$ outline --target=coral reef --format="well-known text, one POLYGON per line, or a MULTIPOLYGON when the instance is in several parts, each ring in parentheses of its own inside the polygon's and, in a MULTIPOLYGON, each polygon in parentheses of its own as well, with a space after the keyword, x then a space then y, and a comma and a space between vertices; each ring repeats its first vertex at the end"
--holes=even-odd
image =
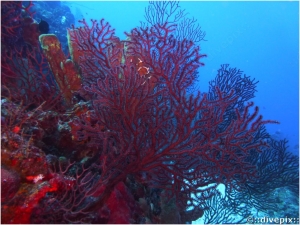
MULTIPOLYGON (((235 222, 230 216, 236 214, 241 216, 240 222, 250 213, 240 207, 244 204, 269 211, 274 196, 282 195, 281 188, 288 186, 294 194, 297 190, 298 178, 296 158, 286 151, 285 141, 277 142, 270 139, 263 125, 278 122, 263 119, 254 103, 248 101, 254 96, 256 81, 246 76, 242 77, 239 70, 222 65, 215 80, 211 81, 209 93, 190 93, 197 79, 199 68, 204 65, 202 59, 207 55, 200 53, 199 43, 205 35, 193 20, 185 19, 184 12, 176 21, 155 10, 158 3, 150 3, 146 16, 148 24, 132 29, 124 41, 116 37, 108 22, 92 20, 90 26, 84 19, 80 21, 81 27, 67 26, 73 16, 61 13, 60 2, 36 3, 2 2, 2 33, 1 112, 1 199, 1 223, 182 223, 188 223, 205 215, 206 222, 235 222), (44 7, 51 4, 54 12, 61 15, 60 21, 68 30, 52 34, 43 34, 38 37, 36 32, 27 32, 36 28, 32 10, 37 10, 43 20, 52 18, 44 7), (227 197, 223 199, 216 189, 219 184, 225 184, 227 197), (181 22, 195 28, 189 34, 179 25, 181 22), (271 200, 264 205, 256 200, 266 195, 271 200), (160 19, 156 21, 153 15, 157 14, 160 19), (70 49, 70 54, 66 54, 65 49, 70 49)), ((178 10, 178 2, 162 5, 173 14, 178 10)))

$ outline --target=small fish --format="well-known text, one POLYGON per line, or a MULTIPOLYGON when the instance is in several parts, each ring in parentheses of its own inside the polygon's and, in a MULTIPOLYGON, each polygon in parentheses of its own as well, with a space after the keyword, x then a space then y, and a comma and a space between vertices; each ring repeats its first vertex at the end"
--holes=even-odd
POLYGON ((138 70, 138 74, 141 76, 145 76, 143 75, 149 74, 149 68, 142 66, 144 67, 140 67, 138 70))
MULTIPOLYGON (((139 61, 136 65, 139 67, 137 71, 139 72, 137 73, 141 76, 145 76, 143 75, 149 74, 149 67, 145 67, 143 64, 143 62, 139 57, 138 59, 139 61)), ((132 58, 131 61, 132 63, 132 58)))
POLYGON ((41 20, 39 24, 39 30, 41 34, 47 34, 49 31, 49 25, 46 21, 42 20, 41 20))

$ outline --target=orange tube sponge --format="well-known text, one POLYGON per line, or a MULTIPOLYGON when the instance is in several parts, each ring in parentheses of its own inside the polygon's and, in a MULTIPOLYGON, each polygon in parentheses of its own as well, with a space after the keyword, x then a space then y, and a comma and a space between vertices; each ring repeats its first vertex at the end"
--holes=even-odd
POLYGON ((72 93, 79 90, 81 86, 81 78, 79 72, 76 68, 74 62, 66 57, 63 52, 59 41, 55 34, 43 34, 39 36, 39 40, 44 53, 47 59, 51 69, 53 73, 57 83, 68 105, 71 101, 72 97, 72 93))

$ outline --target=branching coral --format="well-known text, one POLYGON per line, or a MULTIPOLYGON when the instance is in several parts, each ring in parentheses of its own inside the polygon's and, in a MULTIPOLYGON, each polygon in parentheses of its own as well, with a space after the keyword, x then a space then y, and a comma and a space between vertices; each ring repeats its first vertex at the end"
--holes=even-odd
POLYGON ((30 46, 17 46, 17 45, 11 48, 6 48, 2 51, 1 64, 2 72, 1 70, 2 86, 1 91, 2 95, 12 100, 20 102, 24 105, 27 106, 31 105, 32 108, 37 107, 44 102, 47 103, 43 106, 46 108, 52 108, 59 100, 59 96, 57 93, 57 89, 47 62, 45 57, 38 48, 30 49, 30 46))
MULTIPOLYGON (((200 24, 197 24, 197 20, 193 18, 191 19, 187 17, 187 14, 183 8, 182 10, 179 4, 179 1, 149 1, 149 5, 145 10, 145 18, 148 23, 147 25, 152 25, 150 26, 158 25, 162 25, 167 22, 170 24, 174 24, 176 28, 174 35, 176 39, 182 41, 186 39, 195 43, 202 41, 205 38, 206 32, 201 30, 200 24)), ((146 24, 143 25, 146 27, 146 24)))
MULTIPOLYGON (((258 117, 258 107, 249 116, 249 110, 253 103, 249 103, 243 111, 234 110, 235 117, 223 132, 217 129, 223 121, 223 116, 229 106, 237 100, 233 91, 226 95, 216 88, 217 97, 212 100, 199 94, 186 98, 185 94, 188 87, 194 83, 196 69, 203 64, 199 61, 204 55, 199 54, 199 48, 187 40, 179 41, 172 37, 173 26, 167 24, 161 25, 156 25, 151 28, 141 29, 133 29, 131 33, 127 34, 129 38, 124 53, 125 63, 114 68, 110 63, 104 63, 104 78, 98 78, 97 83, 90 86, 85 86, 85 91, 96 94, 93 100, 93 113, 94 123, 89 123, 83 118, 76 125, 81 129, 76 129, 74 134, 82 140, 87 139, 94 140, 91 144, 97 145, 101 153, 101 177, 99 182, 115 185, 126 178, 129 174, 134 175, 136 179, 153 187, 165 189, 169 197, 175 197, 178 207, 187 207, 187 200, 193 206, 197 200, 191 201, 191 193, 198 194, 199 188, 212 183, 224 182, 229 184, 233 179, 237 182, 243 182, 255 174, 255 167, 244 161, 250 150, 260 150, 265 144, 260 140, 253 141, 256 132, 264 124, 273 121, 263 121, 261 116, 258 117), (138 67, 132 63, 132 57, 138 57, 149 69, 152 77, 146 84, 138 72, 138 67)), ((93 52, 103 54, 103 48, 90 42, 83 44, 78 42, 78 51, 88 51, 86 55, 92 53, 87 49, 93 49, 93 52)), ((115 56, 108 50, 104 58, 106 62, 113 61, 115 56)), ((89 32, 85 34, 97 33, 99 38, 102 33, 95 28, 95 32, 89 32)), ((110 50, 115 47, 111 41, 110 50)), ((106 200, 101 192, 102 201, 106 200)), ((82 67, 86 66, 83 60, 82 67)), ((92 54, 96 58, 98 54, 92 54)))
POLYGON ((20 39, 22 30, 22 23, 21 23, 23 14, 27 13, 30 17, 34 13, 30 12, 31 7, 32 9, 33 3, 31 2, 27 2, 24 5, 22 1, 4 1, 6 2, 1 2, 1 42, 6 44, 6 46, 13 46, 20 39))

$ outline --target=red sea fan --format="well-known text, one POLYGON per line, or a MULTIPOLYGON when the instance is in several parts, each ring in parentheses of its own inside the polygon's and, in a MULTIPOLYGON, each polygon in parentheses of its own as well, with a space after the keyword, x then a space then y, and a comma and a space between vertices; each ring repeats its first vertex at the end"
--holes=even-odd
POLYGON ((32 107, 36 107, 44 103, 44 107, 49 108, 53 107, 59 100, 60 96, 47 62, 44 56, 38 48, 29 49, 31 48, 28 46, 15 46, 2 52, 1 61, 1 65, 2 95, 17 102, 22 102, 22 104, 26 106, 31 105, 32 107))
MULTIPOLYGON (((34 4, 30 1, 26 2, 25 3, 24 5, 22 1, 2 1, 1 4, 1 40, 6 39, 4 40, 9 41, 10 38, 17 42, 17 38, 19 34, 20 35, 22 23, 23 15, 26 14, 31 17, 33 14, 30 10, 30 9, 33 5, 34 4)), ((10 40, 11 44, 13 40, 10 40)))
POLYGON ((142 29, 135 28, 127 35, 129 39, 128 43, 127 55, 137 57, 143 61, 145 66, 150 67, 150 75, 153 75, 154 80, 158 80, 161 85, 165 85, 168 87, 168 91, 174 91, 178 93, 186 89, 192 85, 196 78, 197 73, 196 72, 197 68, 203 64, 200 59, 207 56, 199 53, 200 48, 191 41, 185 39, 181 41, 177 40, 173 35, 175 30, 175 26, 165 23, 163 26, 158 24, 150 28, 142 29))
POLYGON ((81 69, 81 73, 84 81, 82 82, 89 84, 94 82, 98 78, 104 78, 109 71, 114 63, 119 65, 121 61, 115 62, 117 59, 118 61, 119 51, 122 51, 121 48, 116 48, 114 44, 119 43, 118 39, 114 35, 114 29, 111 28, 109 24, 102 19, 98 24, 96 20, 92 20, 92 25, 90 28, 85 20, 79 21, 82 26, 78 28, 68 29, 68 37, 70 44, 70 51, 72 56, 72 60, 79 65, 81 69))
MULTIPOLYGON (((216 86, 217 97, 213 100, 208 99, 206 95, 197 94, 187 97, 187 91, 197 77, 197 70, 203 63, 199 60, 206 55, 199 54, 199 47, 187 40, 179 41, 173 37, 173 26, 166 23, 162 25, 156 25, 150 28, 136 28, 129 33, 119 65, 115 63, 117 53, 112 55, 113 50, 120 52, 114 43, 114 39, 111 35, 105 44, 97 45, 98 41, 90 42, 77 42, 81 54, 96 57, 98 52, 103 59, 98 67, 94 66, 94 74, 102 74, 97 80, 97 84, 86 85, 84 90, 93 95, 94 120, 93 124, 89 123, 83 118, 77 124, 76 135, 97 140, 91 143, 99 147, 100 153, 101 177, 99 183, 108 183, 107 189, 111 189, 130 174, 134 175, 137 180, 153 187, 165 189, 168 196, 176 198, 176 202, 181 209, 197 204, 202 201, 205 195, 199 195, 203 187, 217 183, 243 182, 255 174, 255 168, 244 160, 251 149, 259 150, 265 145, 261 139, 257 140, 254 136, 259 127, 273 121, 263 121, 261 116, 258 117, 258 108, 251 114, 249 110, 253 103, 249 103, 243 112, 235 110, 235 116, 225 130, 220 131, 226 109, 236 101, 233 92, 224 95, 216 86), (138 72, 141 67, 150 68, 146 83, 144 75, 138 72), (192 199, 192 193, 197 197, 192 199), (105 49, 101 46, 110 47, 105 49)), ((88 35, 88 39, 95 37, 99 38, 102 34, 98 29, 94 29, 94 33, 89 29, 81 29, 77 40, 81 40, 88 35)), ((85 69, 92 63, 82 56, 80 66, 85 69)), ((102 201, 102 206, 108 191, 100 193, 102 201)))

